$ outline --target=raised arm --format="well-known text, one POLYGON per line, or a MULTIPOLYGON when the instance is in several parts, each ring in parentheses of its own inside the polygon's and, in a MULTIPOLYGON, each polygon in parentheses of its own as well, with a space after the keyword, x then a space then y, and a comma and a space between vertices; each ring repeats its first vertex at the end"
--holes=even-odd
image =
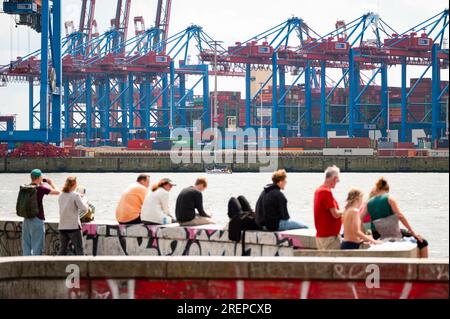
POLYGON ((59 191, 55 185, 54 181, 50 178, 47 178, 47 183, 50 187, 50 191, 49 195, 53 195, 57 196, 61 194, 61 192, 59 191))

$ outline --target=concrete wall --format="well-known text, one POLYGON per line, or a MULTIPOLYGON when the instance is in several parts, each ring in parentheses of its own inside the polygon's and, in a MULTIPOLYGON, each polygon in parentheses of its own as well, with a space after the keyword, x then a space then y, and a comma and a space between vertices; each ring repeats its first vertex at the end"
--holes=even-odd
MULTIPOLYGON (((197 227, 180 227, 176 224, 164 226, 146 226, 142 225, 124 226, 92 223, 83 225, 84 248, 86 255, 95 256, 242 256, 242 244, 230 241, 228 232, 225 226, 217 225, 212 225, 197 227)), ((255 231, 246 233, 245 256, 251 256, 324 256, 317 249, 314 230, 307 229, 281 232, 267 232, 255 231)), ((326 256, 367 257, 389 257, 416 258, 418 254, 416 245, 408 242, 403 242, 393 250, 390 243, 377 247, 376 251, 370 250, 366 247, 361 252, 347 251, 328 252, 326 256)), ((12 219, 0 221, 0 256, 22 256, 21 235, 21 221, 12 219)), ((60 243, 57 223, 48 222, 46 226, 46 234, 45 255, 54 256, 58 254, 60 243)))
MULTIPOLYGON (((201 227, 183 228, 176 225, 162 226, 146 226, 142 225, 126 226, 99 224, 85 224, 83 228, 85 254, 92 256, 222 256, 242 256, 242 244, 229 241, 228 232, 223 226, 216 225, 201 227)), ((246 236, 246 254, 250 256, 293 256, 295 249, 316 249, 314 235, 309 229, 300 231, 274 233, 270 232, 249 232, 246 236)), ((21 222, 17 220, 5 220, 0 222, 0 256, 22 256, 21 235, 21 222)), ((46 234, 45 255, 54 256, 58 254, 60 244, 57 223, 46 223, 46 234)))
MULTIPOLYGON (((79 299, 217 299, 351 299, 449 299, 449 290, 448 259, 434 261, 395 259, 303 258, 262 258, 164 257, 133 257, 93 257, 68 258, 40 257, 38 258, 0 258, 0 298, 79 299), (67 286, 67 275, 79 273, 79 287, 67 286), (370 286, 373 275, 379 275, 380 286, 370 286)), ((77 282, 68 280, 70 285, 77 282)))
MULTIPOLYGON (((173 164, 171 158, 167 155, 158 157, 106 158, 70 158, 66 159, 56 158, 17 159, 15 158, 1 159, 0 172, 15 173, 27 173, 37 167, 47 172, 173 172, 204 172, 205 168, 203 164, 173 164)), ((371 157, 302 157, 286 154, 279 157, 279 167, 292 172, 323 172, 329 165, 338 165, 345 172, 449 172, 449 158, 393 158, 371 157)), ((258 172, 260 164, 247 164, 233 164, 232 167, 235 172, 258 172)))

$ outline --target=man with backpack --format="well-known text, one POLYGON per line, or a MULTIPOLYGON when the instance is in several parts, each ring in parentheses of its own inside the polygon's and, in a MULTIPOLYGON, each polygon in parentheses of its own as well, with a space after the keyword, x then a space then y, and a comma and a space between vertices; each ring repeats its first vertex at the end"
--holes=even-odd
POLYGON ((21 186, 16 207, 17 215, 24 218, 22 229, 22 240, 23 256, 36 256, 43 255, 45 240, 45 217, 43 205, 43 198, 47 195, 58 195, 61 193, 57 189, 52 179, 48 178, 43 178, 42 170, 36 169, 31 172, 31 184, 21 186))

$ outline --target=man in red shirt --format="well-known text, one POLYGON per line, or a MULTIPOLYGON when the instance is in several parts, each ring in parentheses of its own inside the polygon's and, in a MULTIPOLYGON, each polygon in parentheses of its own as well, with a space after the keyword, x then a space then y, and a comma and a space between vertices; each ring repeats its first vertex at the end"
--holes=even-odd
POLYGON ((319 250, 339 250, 341 246, 340 231, 341 232, 343 211, 339 209, 339 205, 333 196, 332 191, 340 181, 340 171, 338 167, 334 166, 327 169, 325 173, 326 177, 325 183, 316 190, 314 200, 314 210, 315 226, 317 231, 316 240, 317 246, 319 250))

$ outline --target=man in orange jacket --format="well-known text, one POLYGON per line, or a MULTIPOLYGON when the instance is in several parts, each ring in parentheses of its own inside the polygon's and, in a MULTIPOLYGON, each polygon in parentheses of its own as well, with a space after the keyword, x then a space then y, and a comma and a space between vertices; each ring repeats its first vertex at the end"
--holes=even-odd
POLYGON ((123 193, 120 200, 116 210, 116 218, 119 223, 123 225, 128 225, 141 224, 141 209, 147 195, 149 191, 150 183, 150 176, 146 174, 141 174, 138 178, 136 183, 129 186, 123 193))

